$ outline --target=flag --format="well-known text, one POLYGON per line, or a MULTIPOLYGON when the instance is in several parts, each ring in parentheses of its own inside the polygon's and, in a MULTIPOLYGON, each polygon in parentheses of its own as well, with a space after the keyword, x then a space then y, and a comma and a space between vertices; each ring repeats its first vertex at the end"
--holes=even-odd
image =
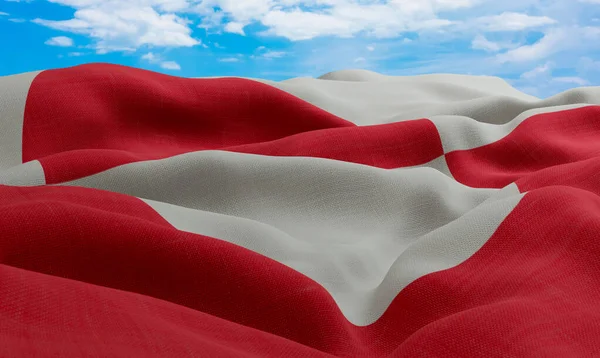
POLYGON ((389 76, 362 70, 335 71, 317 78, 295 78, 283 81, 233 77, 181 78, 118 65, 87 65, 0 77, 0 357, 540 357, 599 356, 600 350, 600 87, 580 87, 543 99, 524 94, 497 77, 440 74, 413 76, 389 76))

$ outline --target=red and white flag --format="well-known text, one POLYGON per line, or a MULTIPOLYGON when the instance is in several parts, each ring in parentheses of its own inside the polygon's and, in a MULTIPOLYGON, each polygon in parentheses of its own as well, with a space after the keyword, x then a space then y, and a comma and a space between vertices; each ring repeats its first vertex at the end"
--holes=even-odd
POLYGON ((296 78, 280 82, 239 78, 180 78, 117 65, 94 64, 0 77, 0 357, 553 357, 600 356, 600 87, 577 88, 543 100, 523 94, 499 78, 456 75, 387 76, 365 71, 339 71, 317 78, 296 78))

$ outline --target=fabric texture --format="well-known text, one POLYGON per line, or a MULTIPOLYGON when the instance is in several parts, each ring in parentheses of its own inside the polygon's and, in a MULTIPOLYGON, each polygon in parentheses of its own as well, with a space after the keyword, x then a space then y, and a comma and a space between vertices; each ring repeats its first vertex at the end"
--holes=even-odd
POLYGON ((600 88, 583 86, 543 100, 521 93, 499 78, 440 74, 398 78, 361 70, 338 71, 315 78, 297 78, 279 82, 246 78, 181 78, 118 65, 91 64, 0 78, 0 357, 576 357, 600 355, 600 97, 600 88))

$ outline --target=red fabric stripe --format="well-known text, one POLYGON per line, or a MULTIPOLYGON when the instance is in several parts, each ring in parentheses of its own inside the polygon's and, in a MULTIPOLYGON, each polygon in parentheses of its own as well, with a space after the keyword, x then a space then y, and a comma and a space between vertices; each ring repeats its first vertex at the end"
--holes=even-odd
POLYGON ((505 137, 493 143, 475 149, 455 151, 446 154, 447 165, 456 180, 471 187, 501 188, 539 170, 550 167, 592 158, 600 154, 600 123, 597 119, 600 115, 600 106, 590 106, 579 108, 535 115, 527 119, 519 125, 505 137))
POLYGON ((120 194, 76 187, 40 187, 20 188, 0 186, 0 243, 1 263, 24 271, 3 267, 0 311, 4 353, 8 356, 29 356, 43 353, 74 355, 148 356, 151 349, 158 356, 180 356, 182 344, 190 355, 200 352, 228 355, 234 349, 260 356, 295 352, 316 356, 316 350, 339 356, 392 356, 583 356, 600 348, 597 338, 600 333, 600 292, 598 286, 600 243, 596 238, 600 225, 600 199, 586 191, 567 187, 552 187, 533 190, 522 201, 479 252, 457 267, 422 277, 401 291, 380 319, 368 327, 356 327, 349 323, 323 288, 298 272, 246 249, 221 241, 175 230, 141 201, 120 194), (227 339, 226 348, 212 342, 227 339), (141 297, 108 288, 133 292, 147 296, 141 297), (115 318, 106 317, 107 311, 115 312, 115 318), (122 337, 127 337, 128 344, 123 346, 122 337), (169 319, 170 324, 157 324, 169 319))
POLYGON ((434 125, 428 119, 380 126, 358 127, 291 95, 270 86, 250 80, 229 78, 215 79, 187 79, 121 66, 95 64, 42 72, 34 81, 29 92, 25 113, 23 136, 23 161, 38 159, 43 164, 48 184, 63 182, 99 172, 119 165, 137 161, 163 158, 192 151, 216 149, 258 154, 288 156, 310 156, 342 160, 386 168, 392 168, 422 164, 441 156, 443 151, 440 139, 434 125))
MULTIPOLYGON (((38 75, 31 85, 25 109, 23 136, 23 162, 72 151, 71 155, 86 161, 86 168, 78 168, 84 175, 134 160, 162 158, 191 151, 210 149, 274 140, 291 135, 320 129, 353 126, 354 125, 276 88, 254 81, 234 78, 212 79, 185 79, 123 66, 103 64, 92 64, 69 68, 45 71, 38 75), (96 161, 98 150, 112 150, 105 156, 96 161)), ((50 182, 55 182, 54 177, 61 175, 54 172, 51 165, 45 165, 50 182)))
POLYGON ((600 229, 600 199, 586 191, 570 187, 548 187, 529 192, 483 248, 463 264, 447 271, 426 276, 400 295, 407 305, 412 305, 429 323, 417 331, 401 345, 397 352, 401 356, 429 356, 568 357, 597 356, 600 352, 600 292, 598 288, 600 267, 600 241, 597 236, 600 229), (429 310, 417 309, 426 306, 429 310))
POLYGON ((443 155, 443 149, 440 137, 434 124, 426 119, 420 119, 380 125, 328 129, 299 134, 274 141, 226 148, 229 151, 275 156, 301 156, 325 158, 368 165, 386 169, 390 169, 424 164, 443 155))
POLYGON ((566 186, 578 188, 587 191, 596 195, 600 195, 600 175, 596 174, 600 172, 600 157, 595 157, 590 159, 554 166, 538 171, 520 179, 516 183, 522 193, 547 186, 566 186))
MULTIPOLYGON (((298 272, 253 252, 219 240, 177 231, 142 201, 114 193, 71 187, 20 188, 0 186, 0 330, 2 337, 0 356, 140 356, 225 355, 288 356, 294 352, 313 357, 320 352, 352 357, 373 356, 592 356, 600 354, 600 295, 598 275, 600 271, 600 204, 598 184, 598 106, 533 116, 500 141, 474 150, 452 152, 446 155, 451 171, 459 181, 472 186, 504 187, 516 179, 520 190, 531 190, 481 249, 459 266, 422 277, 403 289, 380 319, 366 328, 350 325, 323 288, 298 272)), ((348 134, 357 144, 365 134, 351 125, 312 107, 307 126, 291 124, 286 130, 266 128, 273 120, 252 117, 254 100, 247 103, 245 120, 263 128, 259 134, 240 130, 246 124, 222 120, 240 115, 236 108, 228 118, 195 106, 200 94, 188 102, 172 105, 171 90, 161 91, 171 85, 182 90, 176 95, 197 94, 195 87, 166 76, 147 82, 143 71, 119 68, 110 76, 104 67, 95 65, 76 68, 85 79, 80 85, 74 73, 66 87, 54 86, 57 93, 79 89, 93 93, 88 98, 103 98, 97 104, 109 117, 77 104, 75 110, 65 109, 65 98, 80 100, 79 96, 67 93, 55 97, 50 89, 30 93, 26 113, 23 159, 42 159, 51 181, 83 175, 77 161, 97 161, 94 171, 153 155, 171 155, 210 144, 245 152, 253 145, 273 156, 280 151, 311 151, 314 146, 298 147, 303 141, 321 143, 324 139, 300 136, 331 132, 332 144, 348 134), (183 137, 181 148, 158 134, 171 128, 158 114, 147 124, 153 131, 137 130, 137 121, 145 118, 128 115, 137 109, 149 115, 181 111, 184 124, 175 126, 174 138, 183 137), (130 93, 119 85, 135 79, 147 89, 130 93), (57 160, 64 152, 74 156, 72 163, 60 168, 57 160), (60 137, 63 130, 82 140, 71 148, 69 137, 60 137), (208 125, 195 123, 198 113, 206 115, 208 125), (80 114, 65 122, 59 121, 63 114, 80 114), (99 90, 83 84, 96 78, 99 90), (123 129, 128 134, 124 143, 117 135, 123 129), (149 98, 139 103, 135 98, 140 92, 149 98), (230 130, 238 142, 227 142, 230 130), (160 113, 162 98, 168 109, 160 113), (112 97, 123 94, 125 102, 112 97), (71 119, 79 124, 69 128, 71 119)), ((376 140, 390 130, 389 143, 409 128, 432 136, 421 143, 439 140, 428 128, 428 120, 378 127, 366 127, 376 140)), ((365 140, 363 163, 385 167, 397 163, 378 154, 369 162, 370 144, 365 140)), ((288 104, 276 104, 277 111, 307 113, 288 104)), ((330 152, 331 157, 353 160, 351 154, 330 152)), ((266 101, 257 113, 270 109, 272 101, 266 101)), ((223 98, 234 95, 222 89, 223 98)))
POLYGON ((218 357, 327 357, 328 355, 306 346, 295 343, 281 337, 235 323, 215 316, 150 297, 12 267, 0 264, 0 296, 4 300, 0 310, 0 330, 2 337, 0 356, 5 357, 218 357))
MULTIPOLYGON (((310 352, 305 346, 331 353, 354 356, 381 352, 386 347, 356 339, 354 328, 342 315, 334 301, 322 287, 298 272, 256 253, 230 243, 176 230, 140 200, 116 193, 77 187, 30 187, 24 188, 0 186, 0 242, 1 264, 49 275, 30 275, 20 279, 22 272, 14 271, 6 277, 15 288, 3 292, 1 299, 0 313, 5 329, 0 332, 20 331, 2 340, 8 356, 31 356, 33 352, 53 347, 73 355, 91 356, 109 347, 116 356, 127 356, 131 351, 131 347, 122 347, 117 333, 129 337, 132 347, 138 347, 133 356, 145 356, 144 342, 158 335, 165 335, 161 340, 163 347, 156 355, 180 357, 177 346, 182 342, 192 351, 202 353, 211 334, 200 332, 184 339, 176 337, 194 318, 206 321, 211 314, 233 323, 222 328, 234 333, 228 346, 243 350, 249 343, 237 341, 258 335, 265 345, 256 347, 263 355, 272 352, 271 345, 279 345, 284 349, 310 352), (56 280, 52 276, 72 279, 84 283, 138 293, 150 297, 142 299, 148 310, 139 310, 118 328, 103 316, 106 302, 93 296, 99 289, 56 280), (42 288, 52 290, 53 300, 22 299, 19 292, 28 290, 28 276, 42 288), (156 309, 164 310, 172 317, 173 332, 165 333, 163 328, 144 324, 154 320, 146 315, 156 309), (166 306, 154 299, 165 300, 203 313, 184 319, 180 316, 187 311, 180 307, 166 306), (244 327, 251 327, 295 341, 286 343, 280 338, 270 340, 244 327), (71 311, 74 299, 85 301, 71 311), (70 291, 72 285, 77 292, 85 292, 79 297, 70 291), (65 339, 65 335, 83 343, 77 344, 65 339), (89 316, 79 316, 84 305, 89 316), (32 335, 43 337, 39 342, 32 335)), ((117 311, 128 311, 128 307, 138 304, 141 299, 107 290, 96 293, 113 301, 110 305, 117 311)), ((210 321, 197 323, 205 327, 210 321)))

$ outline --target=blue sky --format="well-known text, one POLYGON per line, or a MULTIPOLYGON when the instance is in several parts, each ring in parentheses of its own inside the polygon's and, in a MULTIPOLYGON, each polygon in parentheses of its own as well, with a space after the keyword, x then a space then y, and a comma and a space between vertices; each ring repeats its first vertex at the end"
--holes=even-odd
POLYGON ((276 80, 304 76, 315 77, 334 70, 360 68, 392 75, 411 75, 429 73, 454 73, 499 76, 524 92, 541 97, 547 97, 573 87, 600 85, 600 0, 0 0, 0 32, 3 51, 0 55, 0 75, 68 66, 92 62, 108 62, 138 67, 184 77, 225 76, 257 77, 276 80))

